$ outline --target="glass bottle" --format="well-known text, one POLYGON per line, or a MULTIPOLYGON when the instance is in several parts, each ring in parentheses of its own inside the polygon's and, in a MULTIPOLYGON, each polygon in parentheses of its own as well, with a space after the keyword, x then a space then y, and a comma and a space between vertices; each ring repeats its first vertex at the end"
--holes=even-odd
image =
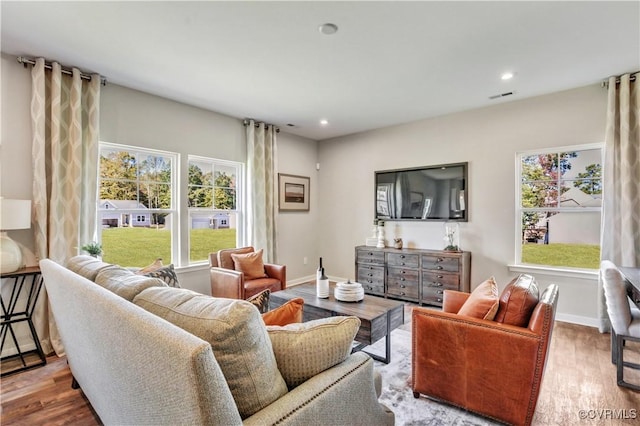
POLYGON ((444 231, 445 251, 453 251, 457 252, 460 251, 459 236, 459 226, 458 222, 444 222, 444 231))

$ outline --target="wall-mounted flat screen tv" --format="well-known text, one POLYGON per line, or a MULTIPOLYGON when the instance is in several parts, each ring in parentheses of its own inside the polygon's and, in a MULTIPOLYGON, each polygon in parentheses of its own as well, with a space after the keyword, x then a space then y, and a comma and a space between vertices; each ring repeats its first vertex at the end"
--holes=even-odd
POLYGON ((375 172, 375 215, 376 219, 391 220, 457 221, 468 221, 468 179, 467 175, 468 163, 462 163, 437 165, 414 168, 378 171, 375 172))

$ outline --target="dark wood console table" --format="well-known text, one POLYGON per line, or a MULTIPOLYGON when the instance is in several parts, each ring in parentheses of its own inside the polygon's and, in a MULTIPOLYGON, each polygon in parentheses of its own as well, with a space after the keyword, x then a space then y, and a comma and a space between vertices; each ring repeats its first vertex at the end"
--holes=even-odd
POLYGON ((640 268, 624 267, 618 267, 619 270, 625 278, 628 284, 627 289, 628 294, 632 301, 640 308, 640 268))
POLYGON ((15 346, 16 354, 9 355, 1 358, 3 366, 1 374, 2 377, 10 374, 45 365, 46 359, 33 323, 32 317, 43 282, 39 267, 35 266, 21 269, 14 272, 1 274, 3 291, 0 300, 2 313, 0 327, 0 353, 4 348, 9 334, 15 346), (20 346, 14 328, 15 324, 27 322, 35 349, 24 351, 20 346), (11 285, 10 292, 4 289, 5 285, 11 285), (17 360, 19 357, 20 363, 10 361, 17 360), (5 365, 9 366, 5 372, 5 365), (34 354, 38 357, 29 356, 34 354), (35 357, 35 362, 31 359, 35 357))

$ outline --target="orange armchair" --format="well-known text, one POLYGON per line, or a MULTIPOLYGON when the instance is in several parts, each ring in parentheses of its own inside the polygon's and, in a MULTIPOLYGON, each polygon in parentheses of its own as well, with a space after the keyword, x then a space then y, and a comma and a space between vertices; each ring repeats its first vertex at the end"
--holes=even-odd
POLYGON ((534 414, 546 363, 554 322, 558 293, 557 285, 551 284, 538 300, 538 290, 532 277, 523 275, 510 283, 501 295, 495 321, 474 318, 456 314, 470 294, 445 290, 442 311, 414 307, 412 317, 412 385, 415 398, 421 394, 509 424, 520 425, 530 425, 534 414), (523 277, 533 283, 536 297, 531 301, 531 292, 526 293, 514 291, 523 282, 523 277), (509 315, 524 325, 518 326, 505 323, 509 315))
POLYGON ((238 299, 246 299, 268 288, 272 292, 282 290, 286 288, 286 265, 263 264, 265 277, 250 279, 246 279, 243 272, 235 270, 234 261, 230 254, 243 254, 254 253, 254 247, 243 247, 245 248, 225 249, 209 254, 210 270, 211 294, 215 297, 238 299))

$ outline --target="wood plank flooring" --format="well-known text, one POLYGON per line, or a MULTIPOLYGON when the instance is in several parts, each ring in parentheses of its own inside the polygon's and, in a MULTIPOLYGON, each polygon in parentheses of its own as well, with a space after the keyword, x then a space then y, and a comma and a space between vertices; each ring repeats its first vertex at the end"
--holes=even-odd
MULTIPOLYGON (((615 366, 611 362, 609 334, 599 334, 597 329, 556 321, 550 353, 534 420, 534 425, 614 425, 629 424, 640 425, 640 393, 617 387, 615 366), (585 410, 589 418, 580 419, 580 410, 585 410), (634 418, 616 418, 623 416, 632 417, 633 409, 637 410, 634 418)), ((100 425, 100 421, 81 391, 71 389, 71 375, 65 359, 52 356, 45 367, 19 373, 2 378, 0 395, 1 405, 0 424, 5 425, 100 425)), ((640 360, 640 344, 628 347, 634 361, 640 360)), ((640 372, 628 369, 624 373, 633 381, 640 384, 640 372)), ((410 311, 405 317, 406 326, 410 324, 410 311)))

